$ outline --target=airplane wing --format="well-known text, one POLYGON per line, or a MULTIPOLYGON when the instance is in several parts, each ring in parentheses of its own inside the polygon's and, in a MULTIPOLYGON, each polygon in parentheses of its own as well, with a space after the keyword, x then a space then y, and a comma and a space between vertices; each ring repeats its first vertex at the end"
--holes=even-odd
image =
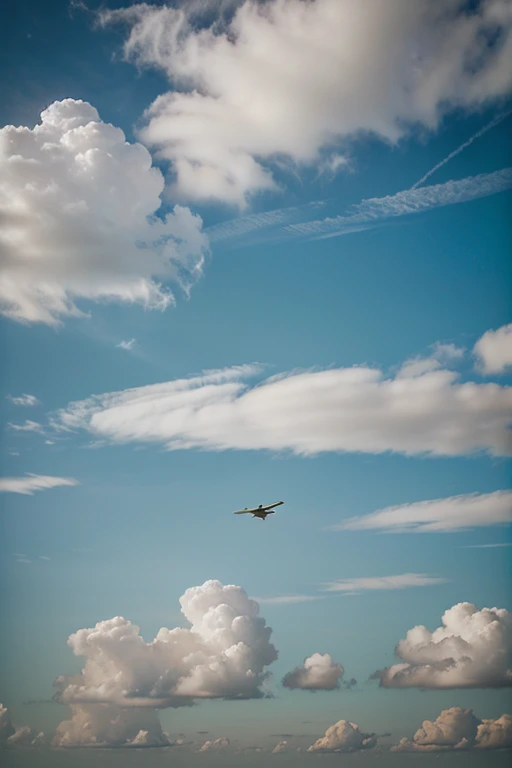
POLYGON ((247 509, 236 511, 232 514, 238 515, 243 514, 250 514, 254 513, 259 510, 256 508, 254 509, 247 509))
POLYGON ((266 506, 264 508, 268 510, 276 507, 280 505, 284 504, 283 500, 266 506))

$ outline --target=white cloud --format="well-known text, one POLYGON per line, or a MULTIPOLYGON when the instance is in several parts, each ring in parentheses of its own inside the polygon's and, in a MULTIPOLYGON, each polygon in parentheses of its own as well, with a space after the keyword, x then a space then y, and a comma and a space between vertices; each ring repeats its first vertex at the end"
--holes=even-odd
POLYGON ((173 629, 161 628, 152 642, 147 642, 140 636, 138 627, 120 616, 100 622, 93 628, 80 630, 69 637, 68 642, 76 656, 85 656, 86 661, 81 675, 59 677, 56 683, 58 700, 68 704, 107 703, 127 707, 148 707, 189 706, 194 699, 209 698, 246 699, 262 697, 262 687, 268 675, 266 669, 278 656, 269 639, 272 631, 258 615, 259 609, 257 603, 249 599, 242 588, 235 586, 223 586, 219 581, 207 581, 201 586, 188 589, 180 599, 183 614, 192 625, 191 629, 173 629))
POLYGON ((344 215, 287 225, 283 229, 283 233, 288 237, 320 238, 343 235, 374 228, 387 220, 426 212, 433 209, 466 202, 500 193, 512 188, 512 168, 506 168, 501 170, 436 185, 402 191, 382 198, 369 198, 354 206, 344 215))
POLYGON ((133 349, 133 348, 136 343, 136 339, 132 337, 132 339, 127 341, 123 340, 118 344, 115 346, 118 348, 129 351, 133 349))
POLYGON ((377 735, 371 734, 361 732, 358 725, 346 720, 341 720, 336 723, 327 729, 324 736, 320 738, 308 748, 307 752, 356 752, 361 750, 373 748, 377 742, 377 735))
POLYGON ((314 653, 309 657, 305 659, 303 665, 295 668, 290 672, 285 675, 282 682, 283 686, 291 689, 318 690, 333 690, 340 687, 340 681, 344 671, 343 666, 334 662, 329 654, 314 653))
POLYGON ((137 303, 147 308, 164 310, 173 300, 171 292, 163 283, 174 281, 187 291, 194 280, 200 276, 208 240, 201 231, 201 220, 187 209, 179 206, 163 218, 157 218, 164 182, 161 172, 151 165, 150 153, 141 145, 128 143, 120 129, 101 121, 95 108, 86 102, 66 99, 50 105, 41 115, 41 123, 32 128, 7 126, 0 130, 0 210, 2 221, 0 243, 3 265, 0 277, 0 311, 15 320, 28 323, 58 324, 63 316, 83 316, 83 312, 75 302, 80 299, 137 303))
POLYGON ((80 482, 73 478, 63 478, 51 476, 46 476, 28 473, 23 477, 6 477, 0 478, 0 492, 7 492, 28 495, 33 495, 34 491, 50 489, 61 486, 76 486, 80 482))
POLYGON ((9 428, 19 432, 34 432, 42 434, 45 432, 41 424, 32 420, 26 419, 23 424, 18 424, 10 422, 7 425, 9 428))
POLYGON ((28 746, 35 747, 41 745, 44 739, 44 735, 42 732, 38 733, 27 726, 14 726, 10 713, 7 707, 0 703, 0 748, 8 746, 28 746))
POLYGON ((228 748, 230 743, 226 737, 221 737, 214 740, 209 740, 204 743, 201 747, 199 751, 201 752, 212 751, 218 751, 228 748))
POLYGON ((286 751, 288 747, 288 743, 287 740, 283 740, 277 744, 273 749, 271 753, 272 754, 277 754, 286 751))
POLYGON ((402 574, 383 577, 366 577, 338 580, 324 584, 325 590, 331 592, 338 592, 346 594, 357 594, 362 591, 372 591, 391 590, 434 585, 446 582, 446 579, 429 576, 425 574, 406 573, 402 574))
POLYGON ((321 163, 323 153, 345 155, 342 145, 367 133, 395 143, 417 123, 433 131, 446 111, 457 108, 471 109, 509 93, 512 82, 508 61, 512 52, 512 11, 502 0, 484 0, 476 13, 457 2, 433 3, 428 0, 392 0, 380 5, 368 0, 269 0, 265 3, 246 0, 228 22, 209 26, 188 20, 186 10, 144 4, 101 14, 104 23, 125 22, 131 27, 125 47, 126 56, 140 66, 152 66, 165 73, 178 89, 159 96, 147 112, 147 123, 140 138, 171 163, 177 178, 173 192, 191 200, 214 198, 242 206, 251 192, 273 188, 275 183, 267 164, 282 156, 296 163, 321 163))
POLYGON ((512 366, 512 322, 511 324, 503 326, 496 330, 489 330, 478 340, 474 347, 473 351, 477 358, 482 372, 486 374, 502 373, 512 366))
POLYGON ((279 596, 263 597, 254 597, 253 599, 260 604, 273 605, 296 604, 310 601, 320 599, 320 596, 296 595, 277 595, 279 596))
POLYGON ((8 400, 15 405, 20 406, 26 406, 31 407, 40 404, 40 402, 34 395, 26 394, 25 393, 20 396, 16 397, 11 395, 7 395, 8 400))
POLYGON ((417 626, 407 632, 406 638, 399 641, 395 650, 401 662, 374 674, 372 678, 380 680, 380 686, 388 688, 402 688, 415 687, 427 689, 474 688, 498 688, 512 685, 512 670, 509 666, 512 649, 512 615, 505 609, 491 608, 479 609, 471 603, 459 603, 446 611, 442 617, 442 626, 431 632, 424 626, 417 626))
POLYGON ((106 747, 135 748, 168 746, 172 744, 167 735, 163 733, 156 711, 151 709, 129 709, 110 704, 72 704, 71 709, 71 719, 61 722, 57 727, 52 742, 53 747, 69 748, 82 747, 106 747))
POLYGON ((421 728, 416 731, 412 740, 404 738, 395 746, 390 749, 395 752, 404 751, 433 751, 479 749, 491 749, 510 748, 512 744, 512 717, 506 713, 496 720, 488 719, 483 721, 476 717, 471 709, 464 710, 460 707, 453 707, 442 711, 434 721, 425 720, 421 728))
POLYGON ((352 517, 330 528, 332 530, 377 530, 391 533, 426 532, 442 532, 503 524, 512 522, 512 491, 497 491, 486 494, 467 494, 438 499, 422 501, 387 507, 365 516, 352 517))
POLYGON ((411 378, 386 376, 381 370, 365 366, 301 372, 294 371, 271 378, 252 387, 244 380, 261 370, 253 366, 240 366, 217 371, 208 371, 200 376, 99 395, 72 404, 57 413, 52 423, 62 429, 88 431, 95 439, 122 443, 135 442, 164 444, 169 450, 199 448, 205 450, 251 450, 292 451, 299 455, 314 455, 325 451, 380 453, 390 451, 411 455, 458 455, 484 451, 494 455, 508 455, 511 450, 510 412, 512 405, 512 388, 489 383, 460 382, 457 372, 446 369, 429 371, 411 378))
POLYGON ((423 184, 433 174, 469 146, 476 140, 485 134, 500 123, 506 118, 510 116, 512 113, 511 111, 498 115, 468 139, 432 168, 420 179, 416 183, 412 185, 411 189, 414 189, 423 184))

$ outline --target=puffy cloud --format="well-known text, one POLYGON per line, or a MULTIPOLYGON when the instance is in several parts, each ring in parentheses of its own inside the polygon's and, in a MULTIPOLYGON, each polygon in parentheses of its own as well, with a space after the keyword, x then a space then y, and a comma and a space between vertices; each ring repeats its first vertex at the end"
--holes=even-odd
POLYGON ((396 746, 391 747, 391 751, 431 751, 475 749, 495 749, 512 747, 512 716, 505 714, 496 720, 481 720, 475 716, 471 709, 463 709, 459 707, 453 707, 442 711, 434 721, 425 720, 414 736, 412 740, 404 738, 396 746))
POLYGON ((24 477, 8 477, 0 478, 0 492, 5 492, 16 493, 26 495, 33 495, 34 491, 49 489, 61 486, 75 486, 80 483, 73 478, 63 478, 51 476, 45 476, 27 473, 24 477))
MULTIPOLYGON (((59 677, 56 682, 56 698, 63 703, 76 704, 108 703, 126 707, 176 707, 190 705, 194 699, 207 698, 249 699, 263 696, 262 687, 268 675, 265 668, 277 658, 277 652, 269 640, 272 630, 259 615, 258 604, 248 598, 242 587, 224 586, 219 581, 207 581, 201 586, 188 589, 180 599, 182 612, 191 625, 191 629, 160 629, 153 641, 147 642, 140 636, 138 627, 121 617, 100 622, 93 628, 80 630, 69 637, 68 643, 75 654, 87 658, 81 675, 59 677)), ((140 725, 136 732, 147 727, 140 725)))
POLYGON ((404 588, 428 586, 444 583, 446 579, 428 576, 425 574, 408 573, 383 577, 364 577, 341 580, 339 580, 325 584, 324 589, 329 592, 340 592, 346 594, 357 594, 361 591, 388 590, 404 589, 404 588))
POLYGON ((502 373, 512 365, 512 323, 495 330, 489 330, 478 340, 474 347, 473 351, 477 358, 479 366, 484 374, 502 373))
POLYGON ((8 746, 18 746, 33 747, 41 745, 44 740, 44 735, 42 732, 38 733, 27 726, 15 726, 12 721, 10 713, 7 707, 0 703, 0 748, 8 746))
POLYGON ((201 272, 208 241, 201 231, 201 220, 187 209, 179 206, 161 219, 155 215, 160 207, 164 181, 161 172, 152 166, 149 152, 141 144, 130 144, 120 129, 102 122, 95 108, 86 102, 67 99, 50 105, 41 115, 41 123, 32 128, 7 126, 0 130, 0 211, 2 222, 0 245, 3 265, 0 277, 0 312, 20 322, 58 324, 62 316, 83 316, 75 301, 79 299, 129 302, 163 310, 173 301, 172 293, 160 281, 174 281, 187 290, 201 272))
POLYGON ((418 687, 425 689, 432 689, 504 687, 512 685, 512 670, 510 663, 512 648, 512 615, 505 609, 491 608, 479 609, 471 603, 459 603, 445 612, 442 617, 442 625, 431 632, 425 626, 419 625, 408 631, 405 638, 396 645, 396 654, 403 661, 373 675, 373 679, 379 679, 381 687, 394 688, 418 687))
POLYGON ((229 740, 225 737, 221 737, 214 740, 209 740, 204 743, 201 747, 199 751, 201 752, 212 751, 219 751, 227 748, 230 744, 229 740))
POLYGON ((261 371, 257 366, 241 366, 208 372, 200 376, 99 395, 71 404, 56 414, 54 422, 61 429, 85 429, 97 439, 115 442, 153 442, 163 444, 169 449, 238 450, 290 450, 299 455, 312 455, 327 451, 380 453, 390 451, 406 454, 457 455, 485 451, 493 455, 508 455, 511 450, 510 412, 512 405, 512 388, 490 383, 460 382, 456 372, 445 369, 430 371, 418 376, 403 378, 386 376, 381 370, 366 366, 286 373, 272 377, 252 387, 245 380, 261 371))
POLYGON ((320 738, 308 748, 307 752, 356 752, 361 750, 373 748, 377 742, 377 735, 371 734, 361 732, 358 725, 346 720, 341 720, 336 723, 327 729, 324 736, 320 738))
POLYGON ((34 395, 26 394, 25 393, 20 396, 16 397, 9 394, 6 398, 13 404, 19 406, 34 406, 40 404, 40 402, 34 395))
POLYGON ((282 740, 274 747, 271 753, 273 754, 277 754, 286 751, 288 747, 288 743, 287 740, 282 740))
POLYGON ((512 52, 512 12, 504 0, 484 0, 475 11, 460 0, 444 2, 393 0, 381 5, 368 0, 317 0, 305 3, 301 0, 245 0, 226 23, 190 20, 185 10, 144 4, 102 14, 103 23, 124 22, 131 26, 124 53, 139 66, 152 66, 167 74, 176 89, 158 97, 148 111, 141 139, 171 162, 176 176, 175 192, 187 199, 215 198, 241 206, 251 192, 276 186, 267 163, 277 157, 320 166, 346 164, 346 141, 368 133, 394 143, 416 123, 434 130, 445 112, 455 108, 472 108, 509 93, 512 82, 508 61, 512 52))
POLYGON ((133 748, 169 746, 173 744, 162 730, 156 711, 149 709, 129 709, 110 704, 73 704, 71 708, 71 719, 61 722, 57 727, 52 743, 53 747, 120 747, 133 748))
POLYGON ((282 682, 283 686, 291 689, 320 690, 333 690, 340 687, 340 680, 344 672, 343 666, 334 662, 329 654, 314 653, 309 657, 305 659, 303 665, 295 668, 290 672, 285 675, 282 682))
POLYGON ((440 532, 503 524, 512 522, 512 491, 497 491, 486 494, 468 494, 432 500, 422 501, 387 507, 365 516, 352 517, 332 527, 331 530, 376 530, 395 533, 404 532, 440 532))

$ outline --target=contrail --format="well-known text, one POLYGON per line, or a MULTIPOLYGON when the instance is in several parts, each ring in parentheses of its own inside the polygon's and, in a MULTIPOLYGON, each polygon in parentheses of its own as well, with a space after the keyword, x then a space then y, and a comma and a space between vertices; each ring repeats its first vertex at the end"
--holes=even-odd
POLYGON ((512 110, 497 116, 490 122, 471 137, 430 170, 418 181, 409 189, 414 190, 420 185, 424 183, 431 175, 470 145, 476 140, 501 122, 506 118, 512 114, 512 110))

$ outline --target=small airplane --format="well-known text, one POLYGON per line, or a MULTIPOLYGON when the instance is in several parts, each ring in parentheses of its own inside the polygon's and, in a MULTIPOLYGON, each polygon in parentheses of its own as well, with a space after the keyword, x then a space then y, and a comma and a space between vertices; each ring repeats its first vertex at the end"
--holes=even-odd
POLYGON ((254 518, 258 518, 264 521, 266 520, 267 515, 272 514, 275 512, 274 508, 284 503, 283 501, 279 501, 279 502, 264 506, 259 504, 259 507, 248 509, 250 508, 246 508, 233 513, 237 515, 244 514, 252 514, 254 518))

